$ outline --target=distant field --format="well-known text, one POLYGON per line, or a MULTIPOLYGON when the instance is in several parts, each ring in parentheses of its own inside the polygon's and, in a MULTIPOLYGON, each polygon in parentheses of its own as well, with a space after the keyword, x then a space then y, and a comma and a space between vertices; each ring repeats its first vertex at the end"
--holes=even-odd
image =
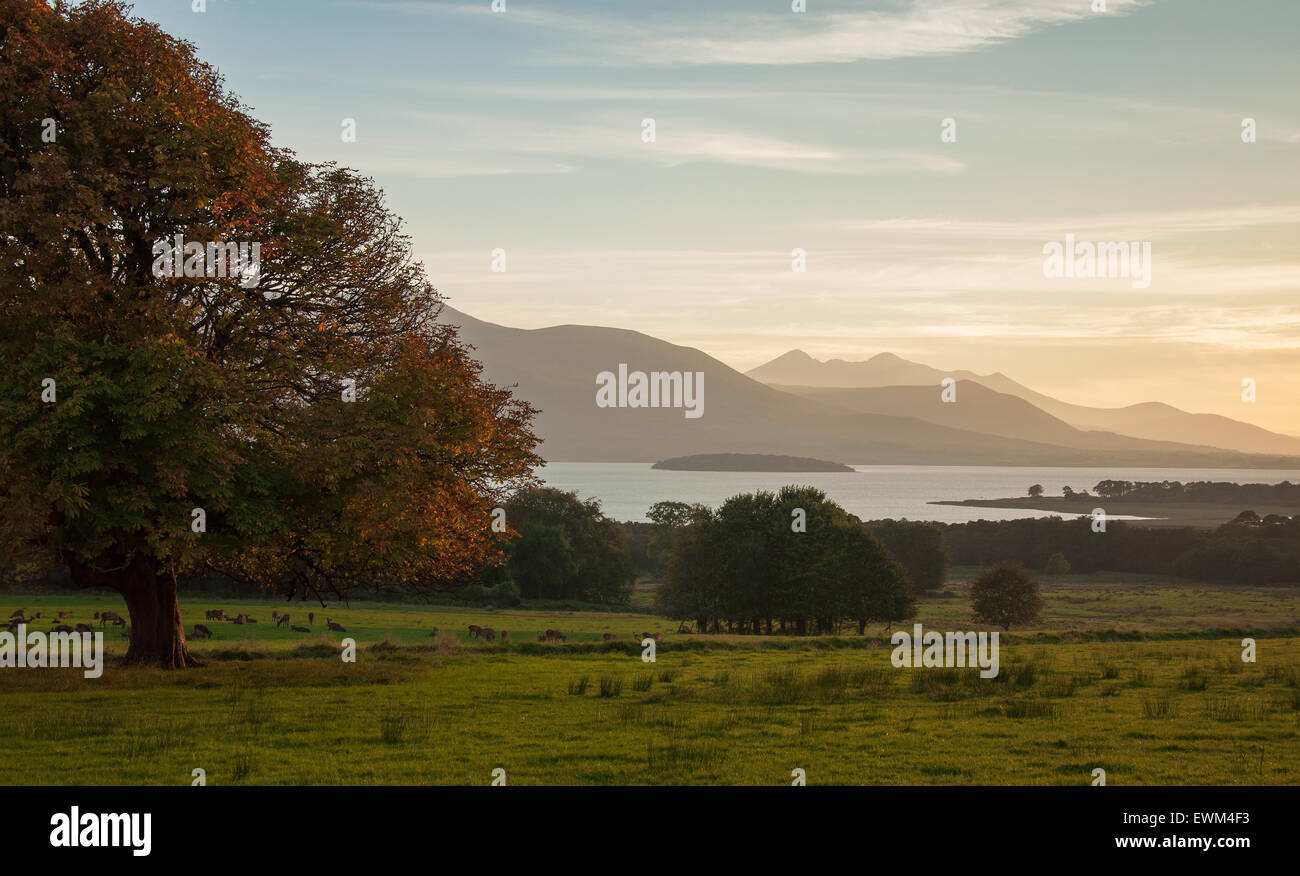
MULTIPOLYGON (((1121 576, 1071 576, 1044 582, 1048 608, 1042 625, 1004 638, 999 677, 982 681, 974 670, 895 669, 885 631, 833 639, 678 635, 676 623, 649 615, 377 605, 319 609, 313 634, 292 634, 269 623, 274 607, 306 620, 304 606, 203 599, 186 601, 187 629, 211 606, 249 613, 261 622, 250 627, 209 621, 215 640, 192 644, 209 666, 182 673, 108 667, 100 680, 86 680, 77 670, 0 672, 0 735, 5 741, 0 784, 190 783, 191 770, 201 766, 212 784, 490 783, 493 768, 504 768, 510 784, 784 784, 796 766, 807 770, 809 784, 1089 783, 1095 766, 1106 769, 1109 784, 1162 783, 1221 784, 1300 783, 1300 589, 1224 587, 1121 576), (323 634, 324 613, 343 624, 360 645, 355 665, 337 659, 339 634, 323 634), (509 630, 520 642, 506 647, 468 641, 468 623, 509 630), (656 663, 644 663, 630 633, 664 632, 656 663), (1258 663, 1241 663, 1240 629, 1258 637, 1258 663), (547 627, 565 631, 571 645, 541 645, 532 640, 547 627), (623 641, 600 644, 607 630, 623 641)), ((922 599, 918 620, 930 629, 973 629, 965 595, 922 599)), ((68 609, 81 621, 117 600, 7 596, 0 606, 50 613, 68 609)), ((946 591, 959 593, 970 570, 956 569, 946 591)), ((120 653, 126 644, 110 626, 106 643, 120 653)))
MULTIPOLYGON (((1099 507, 1116 516, 1129 515, 1151 519, 1127 521, 1132 526, 1158 527, 1191 526, 1201 528, 1213 528, 1229 522, 1243 510, 1247 510, 1247 506, 1207 503, 1110 501, 1103 498, 1094 496, 1086 499, 1065 499, 1061 497, 1014 497, 999 499, 977 499, 933 501, 928 504, 1009 509, 1038 510, 1070 517, 1090 515, 1093 509, 1099 507)), ((1300 507, 1264 504, 1248 506, 1262 517, 1271 514, 1290 516, 1300 512, 1300 507)))

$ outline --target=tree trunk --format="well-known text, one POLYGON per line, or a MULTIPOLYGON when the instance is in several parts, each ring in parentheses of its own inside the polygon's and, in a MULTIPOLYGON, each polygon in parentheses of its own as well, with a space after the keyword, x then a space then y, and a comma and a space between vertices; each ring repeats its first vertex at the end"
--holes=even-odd
POLYGON ((121 568, 105 572, 95 570, 78 562, 71 563, 72 578, 80 586, 106 586, 117 590, 125 600, 130 618, 130 639, 123 665, 150 665, 168 669, 188 668, 205 665, 188 651, 182 623, 175 579, 168 573, 158 571, 152 561, 137 556, 121 568))

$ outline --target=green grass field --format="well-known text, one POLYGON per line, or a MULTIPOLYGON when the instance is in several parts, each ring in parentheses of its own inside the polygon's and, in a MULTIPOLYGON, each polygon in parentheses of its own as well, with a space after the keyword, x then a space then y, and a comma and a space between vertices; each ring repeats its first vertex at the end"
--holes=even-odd
MULTIPOLYGON (((1128 576, 1071 576, 1043 581, 1047 609, 1038 627, 1004 636, 999 677, 980 680, 976 670, 894 668, 886 631, 873 627, 866 637, 810 638, 678 635, 676 622, 643 614, 480 610, 408 605, 352 605, 319 610, 310 635, 274 628, 270 611, 278 608, 305 622, 307 607, 200 598, 183 602, 188 631, 196 621, 213 628, 214 640, 191 643, 208 667, 179 673, 107 666, 102 679, 86 680, 78 669, 0 671, 0 784, 189 784, 194 768, 203 768, 210 784, 488 784, 499 766, 512 784, 784 784, 802 767, 810 784, 1088 784, 1096 767, 1106 769, 1108 784, 1300 784, 1300 588, 1231 588, 1128 576), (338 658, 340 634, 323 633, 326 613, 358 642, 357 663, 338 658), (473 642, 466 631, 470 623, 511 631, 510 645, 473 642), (203 621, 203 609, 216 607, 257 617, 255 626, 203 621), (656 663, 644 663, 632 633, 663 632, 656 663), (1258 637, 1258 662, 1241 662, 1241 636, 1258 637), (538 644, 535 636, 548 627, 566 632, 568 644, 538 644)), ((970 570, 956 569, 944 593, 921 600, 917 620, 929 629, 974 630, 962 582, 970 570)), ((120 604, 113 598, 7 597, 6 611, 72 612, 74 622, 120 604)), ((105 644, 119 655, 127 644, 110 625, 105 644)))

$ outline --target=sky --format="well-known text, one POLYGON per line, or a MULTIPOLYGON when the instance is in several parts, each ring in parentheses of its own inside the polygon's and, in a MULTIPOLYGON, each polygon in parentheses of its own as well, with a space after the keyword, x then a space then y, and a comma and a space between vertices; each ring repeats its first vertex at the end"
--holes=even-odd
POLYGON ((1001 372, 1037 390, 1079 404, 1117 406, 1155 399, 1300 435, 1300 35, 1300 4, 1290 0, 807 0, 805 12, 793 12, 791 0, 618 0, 521 0, 457 2, 218 0, 139 0, 134 13, 193 43, 282 145, 313 161, 335 161, 373 176, 407 226, 416 256, 451 305, 480 319, 525 328, 571 323, 625 327, 705 351, 743 371, 797 347, 818 358, 865 359, 885 350, 944 369, 1001 372), (1045 248, 1073 241, 1150 245, 1149 276, 1047 276, 1045 248), (1256 402, 1242 401, 1244 379, 1255 381, 1256 402), (355 121, 355 142, 343 141, 344 119, 355 121), (505 250, 505 271, 492 271, 496 249, 505 250))

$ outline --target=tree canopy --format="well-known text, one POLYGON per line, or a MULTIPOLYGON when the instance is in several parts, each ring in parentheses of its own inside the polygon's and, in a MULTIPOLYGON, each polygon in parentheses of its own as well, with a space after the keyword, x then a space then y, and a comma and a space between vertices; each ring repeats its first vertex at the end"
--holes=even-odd
POLYGON ((625 552, 623 531, 618 524, 604 516, 597 501, 580 499, 573 493, 545 487, 531 487, 520 491, 506 504, 507 518, 517 530, 518 537, 509 544, 506 571, 525 598, 559 600, 579 600, 598 603, 621 604, 627 601, 635 575, 625 552))
POLYGON ((175 598, 177 579, 212 569, 298 594, 344 594, 357 581, 418 587, 461 581, 499 557, 503 539, 491 530, 490 509, 530 479, 536 458, 530 407, 480 379, 480 370, 452 329, 436 320, 442 304, 373 181, 331 164, 308 164, 279 147, 190 46, 129 15, 119 1, 51 7, 38 0, 0 0, 0 356, 7 366, 0 378, 0 540, 8 556, 42 548, 67 566, 77 584, 118 588, 133 616, 129 661, 191 666, 175 598), (198 275, 157 275, 158 247, 179 237, 200 247, 198 275), (260 271, 233 275, 208 245, 259 243, 260 271))
POLYGON ((1027 570, 1017 564, 1002 561, 981 574, 972 582, 970 594, 975 619, 1009 629, 1013 625, 1024 625, 1038 619, 1044 604, 1039 592, 1040 587, 1027 570))
POLYGON ((905 569, 857 519, 814 488, 789 486, 776 493, 763 491, 731 497, 715 510, 700 506, 661 507, 657 517, 673 527, 658 598, 660 610, 671 617, 694 621, 700 631, 722 629, 751 633, 772 632, 774 623, 799 632, 834 632, 846 620, 856 623, 860 633, 870 621, 891 622, 912 616, 913 597, 905 569))

